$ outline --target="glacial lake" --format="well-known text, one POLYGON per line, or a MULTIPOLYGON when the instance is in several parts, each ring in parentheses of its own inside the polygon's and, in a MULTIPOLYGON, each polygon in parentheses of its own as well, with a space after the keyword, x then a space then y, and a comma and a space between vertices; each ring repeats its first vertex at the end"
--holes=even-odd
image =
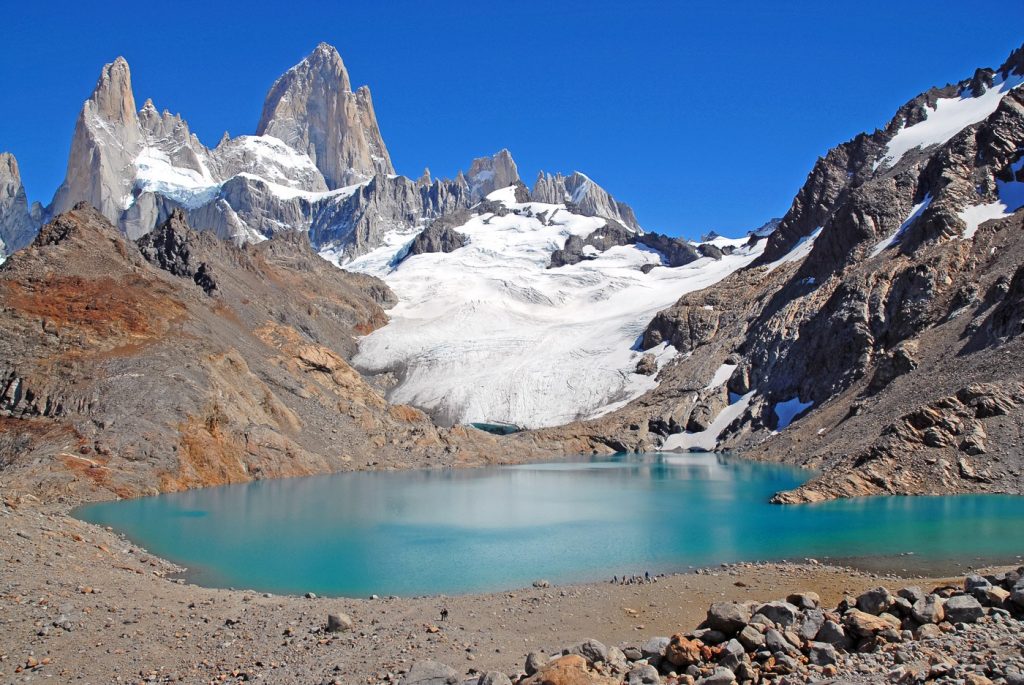
POLYGON ((957 563, 1013 562, 1024 549, 1024 498, 1008 496, 882 497, 795 506, 770 505, 771 494, 799 485, 809 474, 789 467, 754 463, 712 454, 652 454, 503 467, 392 472, 365 472, 259 482, 85 506, 74 512, 81 519, 116 529, 150 551, 188 567, 188 579, 203 585, 275 592, 349 596, 449 594, 519 588, 543 578, 555 583, 611 579, 613 575, 682 571, 723 562, 790 559, 884 559, 883 568, 955 571, 957 563))

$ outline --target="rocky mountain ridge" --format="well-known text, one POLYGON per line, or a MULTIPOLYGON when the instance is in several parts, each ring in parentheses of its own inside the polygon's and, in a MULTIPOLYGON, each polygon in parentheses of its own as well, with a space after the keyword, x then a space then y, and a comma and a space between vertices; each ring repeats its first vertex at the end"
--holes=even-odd
POLYGON ((572 434, 590 433, 596 442, 627 450, 678 449, 738 449, 756 458, 797 462, 823 473, 794 493, 779 494, 778 502, 799 502, 872 493, 1022 492, 1019 448, 1024 417, 1020 381, 1022 313, 1018 286, 1024 257, 1022 159, 1024 155, 1024 50, 1016 50, 1000 69, 979 70, 973 78, 922 94, 904 106, 884 129, 858 136, 820 158, 756 262, 710 287, 687 295, 655 317, 642 336, 644 348, 669 343, 686 356, 660 370, 658 387, 623 409, 593 423, 573 427, 572 434))
MULTIPOLYGON (((436 218, 473 206, 495 190, 521 182, 515 163, 507 150, 474 160, 467 173, 460 172, 455 179, 431 179, 428 171, 419 181, 396 175, 377 121, 369 89, 365 85, 355 90, 338 50, 323 42, 313 52, 276 80, 269 90, 255 134, 224 138, 213 148, 204 147, 181 116, 158 110, 150 99, 137 110, 129 66, 122 57, 105 66, 75 125, 65 179, 49 206, 26 218, 22 205, 0 199, 0 225, 4 226, 2 255, 24 246, 42 223, 84 201, 96 208, 133 240, 165 221, 174 209, 184 209, 191 225, 239 243, 260 241, 282 231, 307 232, 316 248, 351 259, 379 246, 386 232, 420 230, 436 218), (15 225, 22 239, 14 239, 15 225)), ((575 203, 580 213, 619 219, 639 229, 631 210, 581 174, 540 179, 534 192, 575 203)), ((15 198, 19 181, 8 192, 15 198)))

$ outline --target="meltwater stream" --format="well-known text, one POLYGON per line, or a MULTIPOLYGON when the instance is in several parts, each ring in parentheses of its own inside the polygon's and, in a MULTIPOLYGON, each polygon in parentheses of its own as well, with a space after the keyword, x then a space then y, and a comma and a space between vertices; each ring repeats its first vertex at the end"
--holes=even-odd
POLYGON ((358 473, 258 482, 134 500, 87 505, 75 513, 84 520, 114 527, 151 551, 190 568, 189 577, 199 584, 266 591, 356 596, 455 593, 518 588, 542 577, 554 582, 610 579, 614 575, 672 571, 730 561, 774 559, 892 557, 911 552, 916 563, 979 559, 1013 561, 1024 549, 1024 498, 1007 496, 887 497, 797 506, 768 505, 770 494, 799 485, 807 472, 708 454, 661 454, 476 469, 358 473))

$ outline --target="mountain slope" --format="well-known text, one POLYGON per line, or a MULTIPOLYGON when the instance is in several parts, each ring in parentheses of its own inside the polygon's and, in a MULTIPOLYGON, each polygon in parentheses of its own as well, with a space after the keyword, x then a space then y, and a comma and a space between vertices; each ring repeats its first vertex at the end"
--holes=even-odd
POLYGON ((759 258, 751 266, 698 293, 688 295, 656 317, 643 335, 645 348, 670 343, 688 355, 660 372, 659 387, 617 413, 571 432, 589 434, 594 441, 634 449, 740 448, 756 458, 791 461, 824 470, 822 475, 779 501, 802 501, 863 494, 986 491, 1022 492, 1020 433, 1024 420, 1020 365, 1022 230, 1024 131, 1024 50, 1017 50, 999 70, 979 70, 973 78, 923 94, 902 107, 887 127, 839 146, 819 160, 759 258))
POLYGON ((288 234, 242 248, 190 229, 180 211, 137 244, 126 240, 99 212, 83 204, 47 223, 31 246, 12 255, 0 268, 0 425, 0 463, 6 492, 24 491, 51 498, 130 496, 255 479, 354 469, 483 463, 496 458, 515 459, 517 442, 499 450, 495 437, 479 431, 438 429, 421 411, 388 403, 346 361, 356 352, 356 339, 387 322, 383 308, 395 301, 389 289, 375 278, 340 271, 315 255, 301 234, 288 234))

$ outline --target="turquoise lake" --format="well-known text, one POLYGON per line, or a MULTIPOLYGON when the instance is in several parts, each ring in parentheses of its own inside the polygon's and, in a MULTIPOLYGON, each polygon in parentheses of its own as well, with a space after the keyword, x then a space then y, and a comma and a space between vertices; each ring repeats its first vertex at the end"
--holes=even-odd
POLYGON ((541 578, 554 582, 605 580, 615 575, 679 571, 731 561, 818 558, 890 558, 889 568, 905 565, 937 564, 978 560, 1012 562, 1024 549, 1024 498, 1008 496, 905 497, 872 498, 796 506, 770 505, 769 496, 802 483, 808 472, 775 465, 757 464, 713 454, 657 454, 490 468, 347 474, 267 481, 86 506, 75 512, 78 518, 117 529, 148 550, 189 567, 188 577, 198 584, 276 592, 351 596, 449 594, 518 588, 541 578))

